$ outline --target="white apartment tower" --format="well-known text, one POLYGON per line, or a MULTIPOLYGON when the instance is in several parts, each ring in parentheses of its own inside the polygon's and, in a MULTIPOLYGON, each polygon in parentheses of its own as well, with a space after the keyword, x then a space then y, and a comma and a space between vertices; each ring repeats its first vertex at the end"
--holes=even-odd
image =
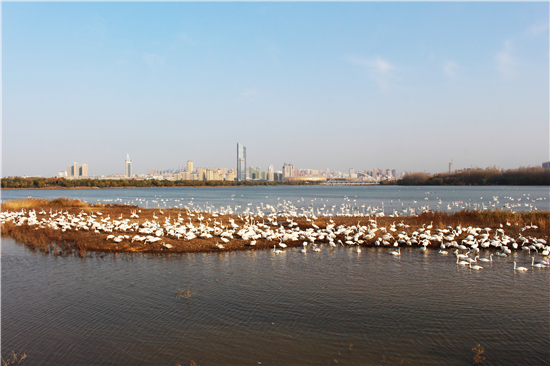
POLYGON ((283 178, 293 177, 294 175, 294 168, 292 164, 288 164, 284 163, 283 168, 283 178))
POLYGON ((124 176, 127 178, 131 178, 132 174, 132 163, 129 157, 129 154, 127 154, 127 157, 125 163, 125 172, 124 176))

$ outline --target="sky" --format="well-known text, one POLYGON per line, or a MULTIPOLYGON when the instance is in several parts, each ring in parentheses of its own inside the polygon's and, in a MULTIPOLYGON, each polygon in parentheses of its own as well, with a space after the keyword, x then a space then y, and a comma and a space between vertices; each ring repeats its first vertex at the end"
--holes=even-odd
POLYGON ((126 154, 132 159, 134 174, 146 173, 148 169, 176 169, 192 159, 195 167, 236 167, 237 142, 247 147, 247 166, 281 169, 285 162, 301 169, 360 170, 378 168, 402 171, 446 172, 451 161, 455 169, 496 166, 505 170, 538 165, 549 160, 549 2, 278 2, 2 2, 2 176, 40 175, 54 176, 74 162, 88 164, 90 175, 123 174, 126 154))

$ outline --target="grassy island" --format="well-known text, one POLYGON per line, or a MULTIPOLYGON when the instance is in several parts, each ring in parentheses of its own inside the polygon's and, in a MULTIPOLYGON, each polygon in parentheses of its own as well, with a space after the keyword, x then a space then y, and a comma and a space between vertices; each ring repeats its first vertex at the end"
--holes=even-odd
POLYGON ((394 217, 295 217, 281 212, 263 217, 239 215, 222 215, 178 209, 148 209, 127 205, 88 204, 81 201, 62 198, 52 200, 29 198, 2 202, 0 216, 2 237, 10 237, 35 250, 58 255, 67 255, 75 253, 81 256, 96 252, 133 252, 156 253, 212 252, 242 250, 280 249, 304 246, 313 251, 319 246, 350 246, 357 248, 364 246, 418 246, 426 248, 440 248, 442 243, 454 251, 455 246, 465 244, 472 248, 523 250, 545 250, 550 232, 550 211, 515 213, 504 211, 462 211, 454 213, 427 212, 416 216, 394 217))

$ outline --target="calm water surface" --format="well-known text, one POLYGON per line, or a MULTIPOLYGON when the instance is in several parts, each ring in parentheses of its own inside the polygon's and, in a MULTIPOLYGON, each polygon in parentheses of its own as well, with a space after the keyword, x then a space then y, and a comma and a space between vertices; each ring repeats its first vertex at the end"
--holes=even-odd
POLYGON ((236 212, 243 213, 246 209, 255 210, 263 204, 276 206, 286 200, 299 208, 308 208, 315 207, 317 213, 327 212, 333 215, 339 213, 343 207, 355 212, 365 212, 369 207, 389 215, 397 211, 400 215, 410 214, 410 210, 422 211, 426 209, 451 212, 463 209, 501 209, 517 211, 550 210, 549 201, 550 191, 548 187, 487 186, 483 187, 415 187, 393 186, 298 186, 276 187, 243 187, 189 188, 185 187, 169 188, 117 189, 24 190, 15 190, 1 191, 2 200, 16 199, 28 197, 52 198, 65 197, 82 199, 90 203, 128 203, 151 208, 175 207, 205 210, 215 210, 221 207, 229 207, 236 212))
POLYGON ((2 240, 2 354, 27 352, 27 365, 88 365, 92 364, 183 365, 192 360, 201 365, 325 365, 377 365, 382 363, 412 365, 470 365, 474 354, 471 350, 478 343, 485 347, 486 365, 550 365, 549 269, 539 269, 517 274, 513 270, 513 260, 527 267, 531 258, 523 252, 507 258, 497 258, 482 271, 473 271, 455 264, 452 257, 441 256, 435 251, 422 252, 416 248, 405 248, 400 258, 388 255, 388 249, 370 248, 358 253, 346 248, 303 254, 294 249, 278 255, 269 251, 174 255, 170 256, 124 255, 87 258, 57 257, 32 252, 10 239, 2 240))

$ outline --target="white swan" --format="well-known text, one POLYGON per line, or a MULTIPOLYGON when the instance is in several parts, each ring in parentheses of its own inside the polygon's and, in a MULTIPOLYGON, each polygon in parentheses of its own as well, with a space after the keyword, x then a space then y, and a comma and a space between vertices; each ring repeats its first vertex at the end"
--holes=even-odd
POLYGON ((469 268, 475 270, 480 270, 484 268, 478 265, 476 265, 472 266, 471 263, 471 261, 469 267, 469 268))
POLYGON ((491 252, 489 259, 487 258, 478 258, 479 261, 484 262, 492 262, 492 258, 493 254, 491 252))
POLYGON ((528 268, 524 267, 517 267, 517 265, 515 261, 514 262, 514 270, 520 271, 524 271, 523 272, 528 270, 528 268))
POLYGON ((399 256, 400 254, 400 248, 398 248, 398 251, 393 251, 389 252, 390 255, 399 256))
POLYGON ((532 267, 541 268, 545 268, 546 266, 540 263, 536 263, 535 265, 534 260, 536 258, 532 257, 532 267))

